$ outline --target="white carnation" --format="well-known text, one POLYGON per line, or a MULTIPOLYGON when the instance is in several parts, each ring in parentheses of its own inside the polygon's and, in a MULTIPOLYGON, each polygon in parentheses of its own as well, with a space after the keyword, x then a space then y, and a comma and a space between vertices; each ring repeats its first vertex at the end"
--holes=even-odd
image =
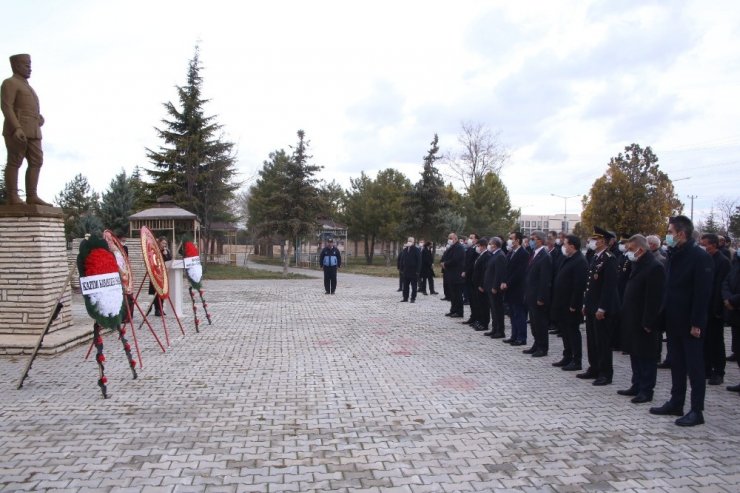
POLYGON ((188 277, 196 283, 200 282, 202 275, 202 265, 198 264, 187 269, 188 277))
POLYGON ((117 290, 109 290, 94 292, 88 295, 91 302, 98 312, 104 316, 108 317, 112 317, 120 313, 123 302, 123 292, 118 288, 117 290))

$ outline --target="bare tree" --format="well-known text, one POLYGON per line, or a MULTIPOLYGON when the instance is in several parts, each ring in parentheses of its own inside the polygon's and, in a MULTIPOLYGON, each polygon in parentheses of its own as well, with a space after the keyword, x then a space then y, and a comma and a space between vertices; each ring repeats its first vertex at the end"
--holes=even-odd
POLYGON ((740 204, 740 197, 730 198, 724 197, 720 197, 715 200, 713 207, 717 211, 715 220, 716 220, 721 231, 726 234, 730 229, 732 218, 736 211, 736 209, 740 204))
POLYGON ((498 132, 492 132, 490 128, 480 122, 463 121, 458 139, 460 150, 455 153, 448 153, 444 159, 450 170, 452 178, 461 181, 467 191, 474 182, 481 179, 488 173, 499 174, 510 156, 507 149, 500 141, 498 132))

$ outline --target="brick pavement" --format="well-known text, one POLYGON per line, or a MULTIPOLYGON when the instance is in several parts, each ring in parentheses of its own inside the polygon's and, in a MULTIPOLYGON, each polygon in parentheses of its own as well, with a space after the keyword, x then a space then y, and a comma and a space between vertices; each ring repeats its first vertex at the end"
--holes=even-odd
MULTIPOLYGON (((131 380, 122 350, 112 335, 105 337, 110 399, 103 401, 95 384, 96 363, 83 360, 87 347, 79 346, 60 355, 39 358, 20 392, 13 388, 25 361, 22 357, 0 357, 0 489, 4 491, 261 491, 425 492, 484 491, 606 491, 727 492, 740 491, 740 449, 739 396, 713 386, 708 389, 706 425, 690 429, 676 428, 671 419, 648 415, 648 405, 636 406, 614 392, 629 385, 628 359, 615 354, 615 384, 599 389, 551 366, 562 347, 559 339, 551 338, 551 357, 533 360, 519 350, 484 337, 443 314, 449 306, 434 296, 420 296, 416 304, 398 303, 397 280, 340 274, 337 295, 325 296, 321 280, 209 282, 206 289, 215 325, 202 325, 198 335, 187 317, 185 338, 169 318, 173 346, 163 355, 145 329, 138 333, 145 352, 139 380, 131 380)), ((655 404, 668 397, 669 372, 660 369, 655 404)), ((734 364, 728 365, 728 383, 740 383, 740 373, 734 364)))

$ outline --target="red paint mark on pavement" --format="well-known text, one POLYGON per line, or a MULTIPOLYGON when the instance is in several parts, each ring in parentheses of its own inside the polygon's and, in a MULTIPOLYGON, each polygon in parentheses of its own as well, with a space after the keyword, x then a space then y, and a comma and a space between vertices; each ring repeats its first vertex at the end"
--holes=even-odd
POLYGON ((372 331, 373 336, 374 335, 380 336, 384 336, 388 335, 388 332, 384 330, 380 329, 379 329, 372 331))
POLYGON ((325 340, 321 340, 317 341, 317 344, 320 346, 330 346, 334 344, 334 342, 335 341, 331 340, 323 339, 325 340))
POLYGON ((406 349, 401 349, 403 350, 393 351, 391 354, 399 356, 408 356, 412 355, 412 353, 406 349))
POLYGON ((412 338, 400 338, 395 340, 394 339, 393 343, 403 347, 415 347, 419 345, 421 343, 417 340, 412 338))
POLYGON ((479 384, 475 380, 464 377, 458 376, 449 376, 437 380, 433 382, 436 385, 447 389, 461 391, 466 391, 471 390, 477 388, 479 384))

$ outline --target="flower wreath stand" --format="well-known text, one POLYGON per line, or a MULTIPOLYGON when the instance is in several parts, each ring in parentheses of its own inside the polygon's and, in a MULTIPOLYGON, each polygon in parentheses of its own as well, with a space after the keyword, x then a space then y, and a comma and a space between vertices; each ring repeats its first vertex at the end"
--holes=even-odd
POLYGON ((181 239, 182 247, 181 252, 183 256, 183 263, 187 279, 189 283, 189 292, 192 304, 193 313, 196 332, 199 332, 199 327, 200 321, 198 317, 194 289, 198 291, 201 303, 207 320, 210 326, 212 323, 211 317, 208 311, 208 305, 204 297, 204 289, 202 283, 202 274, 203 272, 198 248, 187 235, 181 239))
POLYGON ((80 285, 88 314, 94 319, 93 332, 93 342, 96 348, 96 360, 98 364, 99 372, 98 384, 104 398, 108 397, 104 363, 106 359, 103 350, 102 328, 108 328, 117 330, 134 379, 138 377, 136 370, 136 360, 132 357, 131 348, 126 338, 126 329, 121 326, 124 309, 124 290, 122 284, 117 261, 105 240, 96 235, 92 235, 81 243, 77 259, 77 266, 80 277, 80 285))

